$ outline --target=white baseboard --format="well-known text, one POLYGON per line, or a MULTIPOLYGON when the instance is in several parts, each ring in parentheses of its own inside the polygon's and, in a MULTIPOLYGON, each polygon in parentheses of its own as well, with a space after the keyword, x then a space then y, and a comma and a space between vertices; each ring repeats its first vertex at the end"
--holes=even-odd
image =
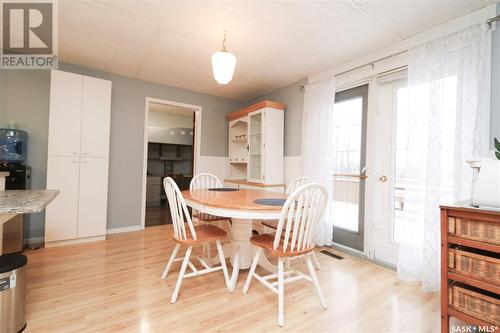
POLYGON ((138 225, 134 226, 124 227, 108 229, 106 230, 106 234, 112 234, 123 233, 139 231, 141 230, 141 227, 138 225))
MULTIPOLYGON (((108 229, 106 230, 106 234, 113 234, 131 232, 138 231, 141 229, 140 226, 132 226, 128 227, 125 227, 108 229)), ((28 245, 32 245, 43 244, 45 241, 44 237, 32 237, 34 238, 30 238, 26 239, 26 244, 28 245)))
POLYGON ((90 237, 74 239, 59 241, 49 242, 45 242, 45 248, 55 247, 60 246, 71 245, 85 243, 99 241, 104 241, 106 238, 106 236, 97 236, 95 237, 90 237))

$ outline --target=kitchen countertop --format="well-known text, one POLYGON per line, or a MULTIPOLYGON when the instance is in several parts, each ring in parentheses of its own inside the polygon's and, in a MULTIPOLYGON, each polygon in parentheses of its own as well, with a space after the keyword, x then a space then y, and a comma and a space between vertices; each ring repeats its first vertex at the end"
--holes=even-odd
POLYGON ((59 190, 7 190, 5 191, 0 191, 0 214, 23 214, 40 212, 59 194, 59 190))

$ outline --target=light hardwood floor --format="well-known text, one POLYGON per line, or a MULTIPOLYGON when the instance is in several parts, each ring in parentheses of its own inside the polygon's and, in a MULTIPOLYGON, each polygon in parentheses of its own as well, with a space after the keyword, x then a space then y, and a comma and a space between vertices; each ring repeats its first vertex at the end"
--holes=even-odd
POLYGON ((138 232, 108 236, 108 240, 86 244, 43 249, 27 252, 29 262, 27 270, 27 332, 191 332, 212 331, 235 332, 262 332, 266 331, 299 332, 437 332, 439 328, 439 295, 421 293, 417 285, 399 283, 394 272, 356 258, 347 257, 342 261, 318 253, 322 269, 319 273, 319 279, 329 306, 327 310, 322 309, 312 286, 306 280, 285 285, 285 328, 277 327, 277 296, 259 283, 253 280, 248 294, 243 296, 242 289, 246 274, 241 274, 236 291, 231 295, 225 287, 222 271, 184 280, 177 303, 171 305, 170 300, 180 263, 175 263, 166 282, 159 278, 174 245, 169 236, 170 226, 157 226, 138 232))

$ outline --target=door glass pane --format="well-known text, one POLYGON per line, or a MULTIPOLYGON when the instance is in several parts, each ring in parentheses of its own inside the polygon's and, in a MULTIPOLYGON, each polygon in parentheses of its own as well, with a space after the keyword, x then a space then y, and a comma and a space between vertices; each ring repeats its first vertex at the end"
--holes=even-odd
POLYGON ((401 223, 403 223, 405 217, 404 215, 405 193, 407 185, 406 167, 408 148, 408 135, 407 137, 409 123, 408 118, 408 91, 407 87, 403 87, 396 90, 396 106, 395 129, 395 144, 393 145, 394 167, 394 187, 393 191, 394 199, 394 211, 392 239, 393 242, 398 243, 401 238, 401 223))
MULTIPOLYGON (((430 89, 423 83, 412 87, 411 101, 407 87, 397 88, 396 95, 395 143, 394 147, 395 167, 393 241, 397 243, 402 239, 402 229, 403 223, 414 223, 424 215, 425 206, 426 158, 429 145, 427 133, 430 129, 429 122, 433 119, 428 106, 430 101, 433 97, 427 93, 430 89), (411 109, 407 108, 410 103, 420 103, 418 108, 411 109)), ((452 76, 442 79, 438 79, 430 84, 442 90, 444 96, 438 101, 432 101, 440 104, 441 108, 439 115, 433 123, 434 130, 440 134, 440 147, 439 157, 441 164, 440 184, 436 184, 442 191, 441 198, 442 202, 453 201, 453 169, 455 145, 454 137, 456 120, 456 104, 457 76, 452 76)))
POLYGON ((251 116, 250 117, 250 139, 249 143, 250 157, 250 178, 255 179, 261 179, 261 161, 262 131, 262 116, 260 112, 251 116))
POLYGON ((336 103, 334 109, 334 137, 335 141, 334 154, 334 169, 333 202, 334 226, 355 232, 358 232, 359 226, 359 215, 360 179, 355 175, 360 175, 361 147, 363 111, 363 97, 358 97, 336 103))

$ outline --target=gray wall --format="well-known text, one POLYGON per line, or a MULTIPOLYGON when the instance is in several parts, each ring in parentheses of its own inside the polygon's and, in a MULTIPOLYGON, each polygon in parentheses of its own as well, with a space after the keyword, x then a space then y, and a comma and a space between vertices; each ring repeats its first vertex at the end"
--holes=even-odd
MULTIPOLYGON (((491 78, 492 82, 491 91, 491 114, 490 125, 491 145, 493 148, 493 138, 496 137, 500 139, 500 24, 497 23, 497 28, 493 31, 492 54, 492 73, 491 78)), ((500 14, 500 4, 497 4, 497 14, 500 14)))
MULTIPOLYGON (((144 126, 144 110, 145 96, 176 101, 202 106, 202 122, 201 155, 210 156, 228 156, 228 133, 225 115, 241 107, 239 102, 177 88, 141 81, 69 64, 60 64, 61 70, 107 79, 113 81, 112 94, 110 158, 108 205, 108 229, 140 225, 144 126)), ((0 127, 6 126, 9 120, 14 120, 20 128, 29 131, 28 163, 33 169, 32 188, 45 188, 46 180, 50 72, 41 70, 2 70, 0 74, 1 97, 0 104, 0 127)), ((31 217, 27 234, 28 238, 42 237, 44 233, 44 214, 36 214, 31 217)))
POLYGON ((301 156, 301 151, 302 119, 302 115, 304 100, 304 91, 300 89, 300 85, 304 85, 307 83, 307 79, 303 79, 299 81, 278 89, 266 94, 253 99, 245 103, 246 106, 264 100, 271 100, 283 103, 287 106, 284 115, 285 123, 285 127, 284 131, 285 135, 285 147, 284 152, 285 156, 301 156))
MULTIPOLYGON (((0 70, 0 127, 5 127, 10 120, 15 121, 20 129, 26 130, 29 134, 28 143, 28 152, 26 164, 31 166, 32 172, 31 182, 32 188, 38 189, 45 188, 46 182, 47 148, 48 126, 48 120, 50 80, 50 72, 43 70, 25 70, 21 71, 5 70, 0 70)), ((36 214, 31 214, 25 221, 26 238, 39 237, 43 236, 44 228, 44 212, 36 214)))

